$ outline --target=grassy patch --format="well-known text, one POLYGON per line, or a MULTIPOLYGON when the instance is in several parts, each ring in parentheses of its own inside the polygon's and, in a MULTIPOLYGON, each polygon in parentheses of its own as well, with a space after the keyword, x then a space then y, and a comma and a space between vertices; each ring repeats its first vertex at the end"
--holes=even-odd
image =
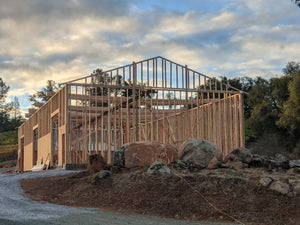
POLYGON ((3 145, 14 145, 18 143, 18 131, 16 130, 12 130, 14 131, 11 131, 0 133, 0 146, 3 145))

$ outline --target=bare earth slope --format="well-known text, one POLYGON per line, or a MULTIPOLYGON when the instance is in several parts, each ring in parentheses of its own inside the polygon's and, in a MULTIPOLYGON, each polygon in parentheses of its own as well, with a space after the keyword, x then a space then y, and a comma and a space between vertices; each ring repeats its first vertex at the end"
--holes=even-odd
POLYGON ((223 211, 230 214, 239 220, 246 224, 299 224, 300 218, 300 196, 292 197, 287 197, 265 188, 258 185, 258 178, 264 176, 278 176, 275 178, 286 177, 286 173, 270 174, 262 169, 246 169, 239 171, 226 169, 210 170, 203 170, 199 172, 179 171, 180 174, 189 182, 190 186, 177 176, 157 176, 149 175, 142 169, 133 171, 125 171, 115 174, 111 177, 103 179, 93 184, 90 182, 91 176, 88 172, 84 172, 57 177, 50 177, 22 180, 21 184, 24 191, 31 199, 41 201, 47 201, 52 203, 72 206, 77 207, 92 207, 133 214, 152 215, 170 218, 189 220, 200 220, 224 222, 233 222, 233 220, 218 212, 208 205, 199 194, 192 190, 191 186, 204 195, 210 202, 223 211))

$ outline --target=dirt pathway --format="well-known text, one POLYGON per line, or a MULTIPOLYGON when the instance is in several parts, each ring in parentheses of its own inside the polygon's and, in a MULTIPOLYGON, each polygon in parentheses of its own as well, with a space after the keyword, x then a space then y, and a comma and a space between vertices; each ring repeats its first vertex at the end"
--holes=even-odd
POLYGON ((24 195, 23 191, 19 183, 19 180, 24 179, 40 177, 57 176, 75 172, 74 171, 58 170, 49 171, 32 172, 20 174, 0 174, 0 225, 12 225, 16 224, 21 225, 35 225, 39 224, 48 225, 65 225, 72 224, 76 225, 83 224, 123 225, 129 224, 132 225, 149 224, 158 225, 184 225, 207 224, 221 225, 221 223, 189 222, 152 217, 146 217, 127 215, 116 213, 100 211, 95 209, 78 209, 70 207, 43 202, 33 201, 24 195))

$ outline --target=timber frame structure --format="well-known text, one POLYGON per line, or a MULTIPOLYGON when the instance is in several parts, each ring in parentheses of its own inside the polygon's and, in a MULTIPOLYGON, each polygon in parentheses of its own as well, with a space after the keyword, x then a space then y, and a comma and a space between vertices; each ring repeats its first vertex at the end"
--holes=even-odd
POLYGON ((163 142, 179 147, 187 140, 191 138, 201 138, 212 142, 221 148, 224 156, 236 148, 244 146, 243 92, 227 84, 159 56, 106 71, 99 71, 91 75, 61 84, 61 88, 25 122, 18 129, 18 156, 17 171, 30 171, 34 165, 43 165, 63 167, 67 164, 86 164, 89 154, 101 153, 107 162, 111 164, 113 152, 126 143, 149 140, 163 142))

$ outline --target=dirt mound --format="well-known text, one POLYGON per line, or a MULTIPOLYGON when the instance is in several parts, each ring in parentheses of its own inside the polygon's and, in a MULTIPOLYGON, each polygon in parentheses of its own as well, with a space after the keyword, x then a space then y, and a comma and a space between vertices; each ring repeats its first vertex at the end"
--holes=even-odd
POLYGON ((178 171, 189 184, 180 178, 174 175, 170 176, 155 176, 147 174, 144 169, 141 170, 121 172, 92 184, 90 180, 92 175, 87 172, 56 177, 38 178, 34 179, 22 180, 21 183, 25 193, 32 199, 46 201, 57 204, 67 205, 77 207, 92 207, 113 210, 128 213, 146 214, 164 217, 189 220, 226 221, 233 221, 230 219, 213 209, 195 190, 203 194, 207 200, 223 211, 233 216, 239 220, 247 224, 297 224, 300 219, 300 195, 290 198, 269 190, 258 185, 258 180, 260 176, 254 176, 259 173, 255 170, 247 171, 239 171, 219 169, 217 170, 201 170, 200 172, 178 171))

